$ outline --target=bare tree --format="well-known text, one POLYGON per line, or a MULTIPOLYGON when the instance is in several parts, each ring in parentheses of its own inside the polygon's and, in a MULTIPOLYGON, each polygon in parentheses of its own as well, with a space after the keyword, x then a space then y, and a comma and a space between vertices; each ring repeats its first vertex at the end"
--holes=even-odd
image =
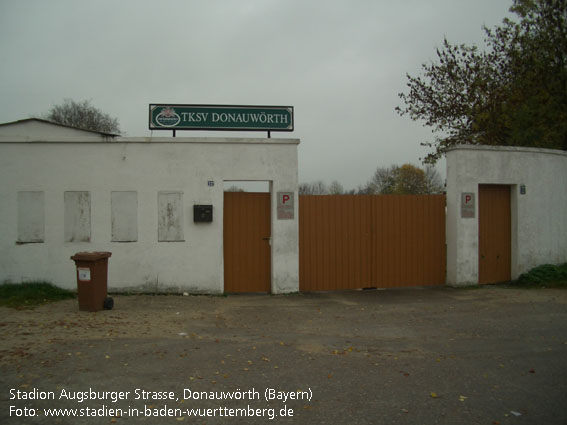
POLYGON ((394 165, 387 167, 378 167, 369 181, 364 185, 359 185, 354 189, 346 191, 341 183, 334 179, 328 187, 322 180, 309 183, 301 183, 299 186, 299 195, 324 195, 329 194, 333 195, 342 194, 358 195, 377 194, 431 194, 442 193, 444 189, 444 185, 440 176, 436 169, 431 166, 426 166, 424 170, 411 164, 404 164, 400 166, 394 165))
POLYGON ((342 184, 336 180, 334 180, 330 185, 328 189, 329 194, 333 195, 337 195, 344 194, 344 188, 342 184))
POLYGON ((114 134, 121 134, 118 120, 104 113, 95 107, 87 100, 80 102, 75 102, 74 100, 66 98, 62 104, 53 106, 50 110, 43 118, 56 123, 87 130, 95 131, 114 134))
POLYGON ((359 189, 359 193, 363 192, 367 193, 378 194, 390 194, 394 193, 395 189, 396 181, 396 177, 398 166, 393 165, 389 167, 378 167, 369 181, 362 191, 359 189))
POLYGON ((437 171, 433 166, 428 165, 425 169, 425 174, 427 189, 426 193, 433 194, 439 194, 444 192, 444 187, 445 185, 441 177, 437 171))
POLYGON ((352 190, 351 194, 363 195, 374 194, 373 189, 370 182, 369 182, 364 185, 358 185, 357 188, 352 190))
POLYGON ((443 185, 440 177, 435 168, 427 166, 425 170, 410 164, 404 164, 401 166, 393 165, 389 167, 378 167, 374 174, 366 186, 366 193, 381 194, 426 194, 441 193, 443 190, 443 185))
POLYGON ((323 181, 318 181, 311 183, 301 183, 299 186, 299 194, 304 195, 322 195, 330 193, 327 186, 323 181))
POLYGON ((327 185, 322 181, 317 181, 312 184, 313 192, 313 194, 323 195, 329 193, 327 185))
POLYGON ((298 193, 301 195, 311 195, 310 188, 311 190, 310 184, 308 183, 300 183, 298 187, 298 193))

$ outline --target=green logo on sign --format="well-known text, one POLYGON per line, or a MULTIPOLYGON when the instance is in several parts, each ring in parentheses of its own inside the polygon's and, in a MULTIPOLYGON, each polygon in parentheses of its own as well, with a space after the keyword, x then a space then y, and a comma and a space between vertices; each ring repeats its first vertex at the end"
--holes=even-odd
POLYGON ((164 127, 173 127, 179 124, 182 118, 176 113, 174 108, 164 108, 156 115, 155 120, 158 125, 164 127))

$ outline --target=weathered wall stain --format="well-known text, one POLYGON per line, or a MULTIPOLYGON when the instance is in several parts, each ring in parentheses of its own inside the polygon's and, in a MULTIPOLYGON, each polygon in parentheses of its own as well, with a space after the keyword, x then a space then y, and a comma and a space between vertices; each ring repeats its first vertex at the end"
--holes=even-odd
POLYGON ((164 242, 171 241, 184 241, 183 215, 183 192, 162 192, 164 191, 158 193, 158 241, 164 242))
POLYGON ((65 242, 91 242, 91 220, 90 213, 91 209, 90 192, 69 191, 64 193, 64 210, 65 242))
POLYGON ((138 193, 135 191, 112 191, 111 196, 111 240, 114 242, 136 242, 138 239, 138 193))
POLYGON ((45 236, 44 202, 45 196, 43 191, 19 191, 17 200, 18 206, 18 236, 17 243, 21 244, 26 243, 37 243, 44 242, 45 236))

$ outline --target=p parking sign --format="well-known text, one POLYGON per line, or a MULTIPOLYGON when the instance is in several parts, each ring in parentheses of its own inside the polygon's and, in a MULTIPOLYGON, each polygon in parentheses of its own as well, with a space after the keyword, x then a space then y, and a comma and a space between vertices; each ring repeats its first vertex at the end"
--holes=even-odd
POLYGON ((461 218, 475 218, 475 193, 461 193, 461 218))
POLYGON ((288 219, 294 219, 294 192, 277 192, 277 220, 288 219))

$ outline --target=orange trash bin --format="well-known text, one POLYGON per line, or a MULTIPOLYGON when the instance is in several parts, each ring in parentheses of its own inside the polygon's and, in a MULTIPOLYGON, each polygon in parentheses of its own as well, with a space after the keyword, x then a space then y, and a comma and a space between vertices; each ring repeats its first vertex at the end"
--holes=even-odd
POLYGON ((112 254, 109 252, 80 252, 70 257, 75 262, 76 266, 77 286, 78 294, 79 310, 84 311, 96 312, 105 309, 113 309, 113 302, 112 298, 107 297, 107 283, 108 259, 112 254))

